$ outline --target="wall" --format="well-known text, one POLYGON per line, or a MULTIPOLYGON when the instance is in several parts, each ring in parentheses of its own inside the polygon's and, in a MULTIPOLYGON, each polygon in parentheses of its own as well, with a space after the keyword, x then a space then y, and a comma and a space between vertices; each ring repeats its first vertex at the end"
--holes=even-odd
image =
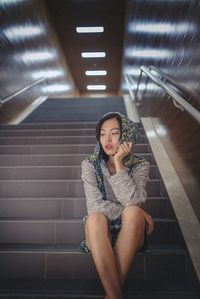
MULTIPOLYGON (((123 74, 131 74, 133 79, 132 87, 135 93, 140 74, 140 65, 148 66, 153 65, 164 72, 173 79, 181 86, 187 89, 186 99, 200 110, 200 29, 199 19, 200 11, 200 1, 176 1, 134 0, 127 3, 126 35, 124 47, 123 74)), ((136 99, 140 116, 154 117, 154 122, 157 132, 161 139, 191 201, 197 215, 200 220, 200 201, 199 197, 200 191, 200 125, 190 116, 186 112, 182 112, 175 107, 172 101, 161 88, 158 87, 143 73, 140 83, 136 99)), ((122 75, 121 89, 125 91, 124 79, 122 75)))
POLYGON ((18 96, 13 100, 3 106, 0 110, 0 123, 4 123, 11 120, 24 109, 40 96, 73 96, 77 94, 67 63, 59 46, 58 42, 48 18, 45 8, 42 1, 27 1, 18 0, 14 1, 0 1, 0 8, 0 61, 0 99, 4 99, 9 95, 36 80, 42 77, 46 77, 46 80, 30 90, 18 96))

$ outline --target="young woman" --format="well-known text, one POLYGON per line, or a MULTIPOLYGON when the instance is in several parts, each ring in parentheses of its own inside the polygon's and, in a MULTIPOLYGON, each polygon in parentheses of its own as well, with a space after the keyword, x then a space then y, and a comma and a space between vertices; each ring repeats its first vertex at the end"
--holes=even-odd
POLYGON ((148 178, 149 168, 149 163, 143 158, 133 154, 135 144, 138 133, 138 129, 137 125, 125 116, 117 112, 110 112, 103 116, 96 125, 96 133, 97 143, 94 154, 87 158, 82 163, 82 178, 84 185, 88 215, 84 217, 85 231, 85 238, 81 245, 82 252, 91 252, 95 265, 106 294, 105 299, 122 299, 122 288, 128 273, 129 268, 137 251, 143 249, 146 242, 146 233, 150 235, 153 230, 153 222, 151 216, 140 208, 140 204, 146 201, 146 195, 145 186, 148 178))

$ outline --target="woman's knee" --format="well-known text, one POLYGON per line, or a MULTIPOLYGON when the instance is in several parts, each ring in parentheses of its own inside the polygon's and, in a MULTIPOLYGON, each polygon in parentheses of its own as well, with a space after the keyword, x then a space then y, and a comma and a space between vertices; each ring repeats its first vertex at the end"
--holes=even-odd
POLYGON ((91 251, 93 250, 93 246, 92 245, 100 238, 98 237, 107 236, 109 237, 108 224, 107 218, 102 214, 100 213, 96 213, 89 215, 87 218, 85 228, 85 238, 86 244, 89 250, 91 251))
POLYGON ((86 233, 89 234, 96 234, 106 232, 108 229, 108 222, 106 217, 101 213, 93 213, 87 217, 86 224, 86 233))
POLYGON ((132 205, 125 207, 122 213, 122 223, 125 221, 129 228, 134 227, 140 225, 138 226, 143 226, 145 223, 145 219, 141 208, 137 206, 132 205))

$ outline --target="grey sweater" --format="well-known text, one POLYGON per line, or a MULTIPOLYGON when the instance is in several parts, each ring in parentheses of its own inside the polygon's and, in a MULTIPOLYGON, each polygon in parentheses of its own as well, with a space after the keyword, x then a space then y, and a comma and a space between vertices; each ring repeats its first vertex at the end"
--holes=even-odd
POLYGON ((103 213, 109 220, 113 220, 119 217, 122 212, 124 207, 131 205, 139 205, 146 201, 147 194, 145 189, 146 183, 148 179, 149 169, 149 162, 144 162, 140 164, 135 168, 130 177, 128 174, 128 168, 123 169, 111 176, 105 162, 102 159, 101 166, 107 199, 108 200, 103 200, 103 196, 101 192, 98 188, 94 166, 90 162, 85 159, 82 163, 82 175, 81 177, 84 183, 84 187, 86 199, 87 210, 89 215, 93 213, 103 213))

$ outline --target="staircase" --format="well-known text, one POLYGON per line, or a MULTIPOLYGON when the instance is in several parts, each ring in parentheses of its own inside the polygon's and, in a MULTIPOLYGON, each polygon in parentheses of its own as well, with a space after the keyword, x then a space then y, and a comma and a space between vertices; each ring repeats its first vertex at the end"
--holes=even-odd
MULTIPOLYGON (((95 122, 47 123, 26 123, 15 126, 4 125, 0 127, 0 290, 0 298, 41 298, 103 298, 103 289, 99 280, 90 254, 80 253, 79 246, 83 237, 82 217, 86 214, 86 209, 80 164, 83 159, 93 152, 95 141, 94 132, 95 122)), ((129 273, 128 279, 124 289, 125 298, 141 299, 195 299, 200 298, 199 286, 177 222, 167 194, 142 126, 139 127, 141 135, 135 148, 135 152, 145 157, 150 163, 150 179, 147 185, 148 198, 142 207, 153 216, 155 227, 154 231, 149 241, 151 246, 146 253, 138 252, 129 273)))

